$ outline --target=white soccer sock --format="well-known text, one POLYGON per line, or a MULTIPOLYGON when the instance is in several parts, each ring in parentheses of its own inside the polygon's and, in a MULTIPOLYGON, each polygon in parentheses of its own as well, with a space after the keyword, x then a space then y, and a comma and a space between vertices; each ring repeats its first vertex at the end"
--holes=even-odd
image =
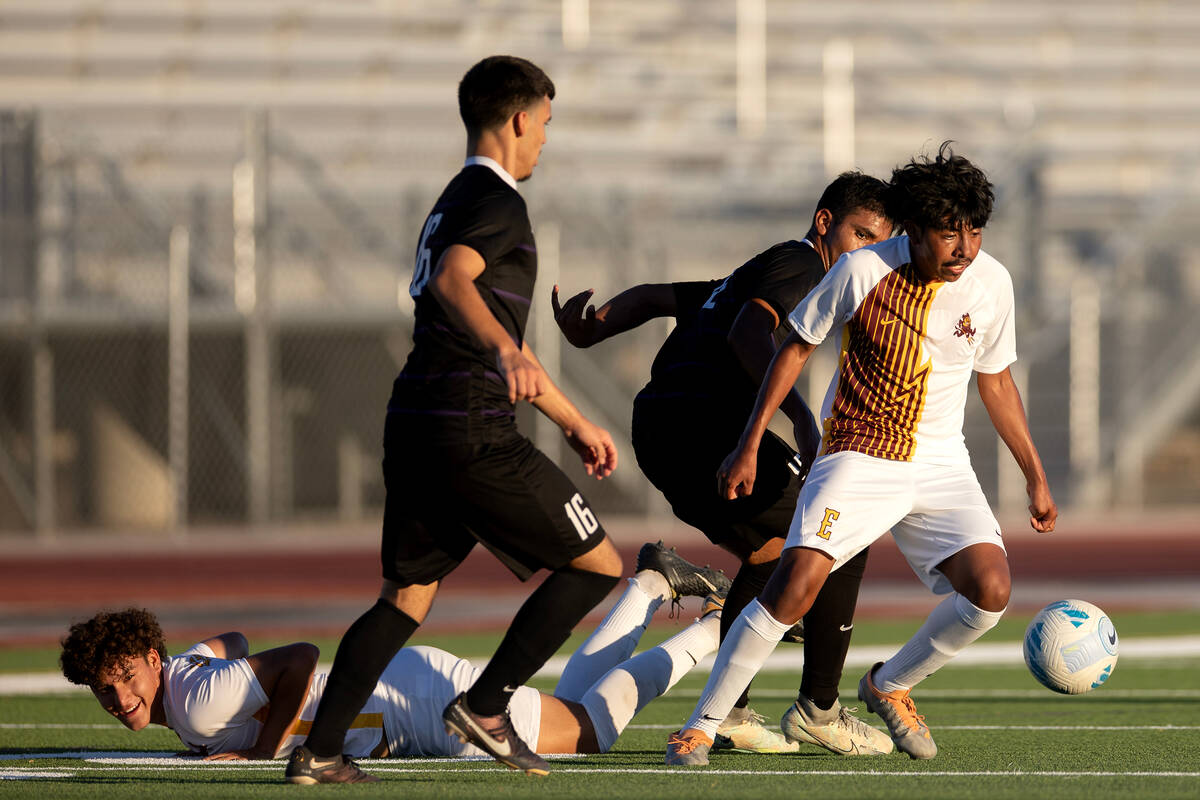
POLYGON ((554 691, 556 697, 577 702, 599 678, 615 666, 629 658, 658 607, 670 596, 670 589, 665 577, 656 571, 645 570, 629 579, 627 588, 610 612, 590 636, 571 656, 554 691))
POLYGON ((747 605, 729 630, 719 650, 713 670, 692 716, 684 727, 701 730, 711 738, 759 669, 791 626, 774 619, 755 598, 747 605))
POLYGON ((882 692, 910 689, 949 661, 968 645, 996 625, 1004 612, 991 612, 980 609, 959 593, 952 593, 935 608, 915 635, 891 658, 877 670, 872 680, 877 688, 882 692))
POLYGON ((703 658, 719 645, 719 615, 712 614, 695 622, 663 643, 613 668, 591 687, 581 701, 592 722, 600 752, 607 752, 633 717, 650 701, 662 695, 703 658))

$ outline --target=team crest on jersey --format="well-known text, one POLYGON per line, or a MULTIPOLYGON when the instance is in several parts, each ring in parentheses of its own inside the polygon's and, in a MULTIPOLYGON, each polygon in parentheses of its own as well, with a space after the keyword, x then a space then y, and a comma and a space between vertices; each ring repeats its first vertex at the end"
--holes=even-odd
POLYGON ((955 337, 966 337, 968 343, 973 345, 976 329, 971 326, 971 318, 969 313, 964 313, 958 321, 954 330, 955 337))

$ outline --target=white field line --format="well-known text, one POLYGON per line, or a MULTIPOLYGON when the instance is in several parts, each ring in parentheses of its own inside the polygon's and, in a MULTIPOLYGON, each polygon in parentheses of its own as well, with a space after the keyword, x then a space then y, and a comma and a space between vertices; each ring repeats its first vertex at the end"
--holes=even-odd
MULTIPOLYGON (((1146 637, 1120 640, 1120 659, 1162 659, 1200 657, 1200 636, 1146 637)), ((0 675, 0 695, 33 695, 83 691, 88 689, 70 684, 59 673, 17 673, 0 675)), ((1020 665, 1024 663, 1020 642, 1009 641, 995 643, 979 642, 972 645, 948 664, 946 668, 986 665, 999 666, 1020 665)), ((845 665, 847 670, 860 669, 888 659, 901 647, 897 645, 851 647, 845 665)), ((763 667, 764 672, 799 672, 803 663, 803 648, 793 647, 775 651, 763 667)), ((537 677, 558 678, 567 662, 568 656, 555 656, 537 673, 537 677)), ((710 672, 715 657, 711 655, 698 662, 697 671, 710 672)), ((319 664, 318 670, 328 671, 330 664, 319 664)), ((487 661, 480 659, 475 663, 481 668, 487 661)))
MULTIPOLYGON (((804 776, 851 777, 858 776, 916 778, 978 777, 1141 778, 1200 778, 1200 771, 1123 771, 1101 770, 1090 771, 988 770, 891 772, 878 770, 726 770, 722 769, 680 770, 663 767, 653 768, 562 767, 554 769, 555 774, 647 774, 707 778, 717 776, 804 776)), ((185 765, 138 764, 154 772, 184 772, 197 770, 244 771, 279 771, 279 763, 260 764, 198 761, 185 765)), ((360 761, 364 766, 369 765, 372 774, 418 774, 477 773, 486 768, 473 767, 415 768, 393 766, 381 761, 360 761)), ((89 763, 70 768, 82 773, 128 772, 131 765, 96 766, 89 763)), ((6 768, 0 775, 22 778, 30 772, 46 772, 40 769, 6 768)), ((497 775, 520 775, 512 771, 495 769, 497 775)))

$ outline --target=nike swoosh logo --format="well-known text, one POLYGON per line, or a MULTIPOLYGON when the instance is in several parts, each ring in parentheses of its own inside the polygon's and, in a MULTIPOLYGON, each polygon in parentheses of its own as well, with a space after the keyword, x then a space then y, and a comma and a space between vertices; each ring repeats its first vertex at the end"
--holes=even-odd
POLYGON ((690 658, 692 662, 692 666, 694 666, 698 663, 698 659, 692 654, 689 651, 685 650, 685 654, 690 658))
POLYGON ((899 317, 892 317, 894 318, 882 319, 878 322, 880 327, 885 327, 893 324, 902 321, 899 317))
POLYGON ((853 628, 853 624, 849 624, 851 625, 841 625, 839 626, 839 630, 844 631, 842 632, 849 631, 853 628))
POLYGON ((1117 635, 1116 637, 1115 633, 1112 633, 1108 635, 1109 643, 1111 644, 1115 644, 1117 640, 1117 635))
POLYGON ((715 586, 702 575, 698 574, 695 576, 704 583, 710 590, 715 592, 717 590, 715 586))
POLYGON ((705 714, 701 718, 708 721, 719 722, 717 723, 724 721, 721 719, 715 718, 709 715, 705 714))

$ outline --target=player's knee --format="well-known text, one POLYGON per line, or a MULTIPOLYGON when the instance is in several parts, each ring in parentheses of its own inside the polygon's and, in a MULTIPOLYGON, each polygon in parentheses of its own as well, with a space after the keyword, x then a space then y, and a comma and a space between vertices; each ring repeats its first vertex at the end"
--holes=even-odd
POLYGON ((573 560, 570 564, 572 568, 615 578, 621 577, 624 571, 622 558, 610 539, 605 538, 601 543, 591 550, 573 560))
POLYGON ((996 570, 985 573, 977 578, 971 592, 966 594, 973 604, 981 609, 992 612, 1002 611, 1007 607, 1011 592, 1011 581, 1008 572, 996 570))

